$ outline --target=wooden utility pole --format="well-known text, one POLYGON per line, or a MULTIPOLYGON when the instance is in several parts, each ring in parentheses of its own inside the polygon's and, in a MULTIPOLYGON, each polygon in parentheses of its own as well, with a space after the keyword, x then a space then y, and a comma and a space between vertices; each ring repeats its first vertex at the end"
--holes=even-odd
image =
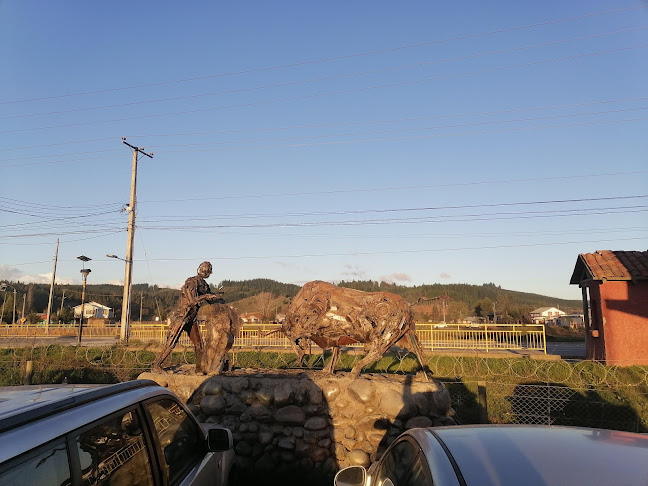
POLYGON ((61 303, 60 310, 59 314, 61 314, 63 310, 64 305, 65 295, 66 289, 63 289, 62 294, 62 298, 61 303))
POLYGON ((137 170, 138 154, 142 154, 152 159, 153 153, 149 154, 145 152, 143 148, 134 146, 128 143, 125 138, 121 138, 123 143, 132 149, 133 153, 132 160, 131 190, 130 194, 128 228, 126 257, 125 260, 125 272, 120 335, 120 341, 124 344, 128 342, 130 317, 130 297, 132 281, 132 273, 133 253, 135 226, 136 192, 137 170))
POLYGON ((47 312, 45 333, 49 335, 49 329, 53 299, 53 294, 56 274, 58 253, 59 247, 59 238, 57 241, 54 259, 54 263, 50 288, 47 312))

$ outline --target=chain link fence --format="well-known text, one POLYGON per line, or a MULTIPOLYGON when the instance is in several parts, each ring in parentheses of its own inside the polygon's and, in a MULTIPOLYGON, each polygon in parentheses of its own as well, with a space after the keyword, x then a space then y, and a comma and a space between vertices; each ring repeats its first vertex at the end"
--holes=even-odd
MULTIPOLYGON (((587 361, 547 361, 524 358, 493 358, 469 356, 448 356, 432 354, 427 356, 427 363, 434 377, 443 382, 450 392, 459 423, 507 423, 584 426, 643 432, 648 432, 648 366, 613 367, 587 361)), ((149 370, 159 348, 154 346, 93 348, 73 346, 50 345, 0 350, 0 385, 15 385, 30 381, 34 383, 111 383, 135 379, 141 373, 149 370)), ((255 349, 233 350, 228 357, 234 367, 252 369, 283 369, 297 367, 295 354, 260 347, 255 349)), ((389 354, 366 368, 364 372, 406 374, 416 372, 419 367, 414 355, 404 351, 389 354)), ((171 367, 196 363, 193 348, 178 346, 167 364, 171 367)), ((338 362, 339 369, 348 370, 363 356, 357 351, 342 353, 338 362)), ((304 366, 311 369, 321 369, 329 355, 318 352, 309 357, 304 366)))

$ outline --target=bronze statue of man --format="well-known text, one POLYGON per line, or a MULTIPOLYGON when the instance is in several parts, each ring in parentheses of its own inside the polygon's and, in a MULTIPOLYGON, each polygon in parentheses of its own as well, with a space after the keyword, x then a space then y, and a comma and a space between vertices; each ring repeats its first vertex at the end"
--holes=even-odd
POLYGON ((165 346, 152 365, 152 370, 156 372, 163 372, 161 365, 170 354, 179 341, 182 331, 186 331, 195 347, 196 357, 196 372, 202 372, 202 356, 204 346, 198 323, 196 321, 200 306, 205 302, 222 301, 219 296, 211 293, 209 285, 205 280, 212 274, 212 263, 205 261, 199 265, 196 276, 188 278, 182 287, 180 301, 178 306, 171 316, 171 325, 165 346))

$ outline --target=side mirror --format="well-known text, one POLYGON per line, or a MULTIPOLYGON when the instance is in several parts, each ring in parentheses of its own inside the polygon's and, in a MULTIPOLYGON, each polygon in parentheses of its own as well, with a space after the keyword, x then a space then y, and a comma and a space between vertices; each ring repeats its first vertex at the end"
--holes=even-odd
POLYGON ((233 441, 232 434, 230 430, 225 428, 210 428, 207 433, 207 445, 210 452, 226 451, 233 448, 233 441))
POLYGON ((366 479, 367 473, 366 469, 362 466, 351 466, 341 470, 335 475, 334 482, 334 486, 364 486, 366 479))

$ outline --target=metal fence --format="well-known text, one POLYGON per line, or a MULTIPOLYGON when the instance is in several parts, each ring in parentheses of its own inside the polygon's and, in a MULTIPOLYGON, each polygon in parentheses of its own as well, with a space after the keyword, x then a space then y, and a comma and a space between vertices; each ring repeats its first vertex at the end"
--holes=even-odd
MULTIPOLYGON (((522 350, 546 353, 546 343, 544 325, 499 325, 489 324, 469 325, 447 324, 416 324, 416 332, 424 348, 432 350, 438 349, 459 350, 477 350, 487 352, 505 350, 522 350)), ((234 342, 234 348, 263 347, 267 348, 290 349, 289 340, 280 332, 281 324, 244 324, 234 342)), ((78 334, 78 326, 72 324, 66 325, 54 324, 46 328, 42 325, 0 325, 0 337, 25 337, 74 335, 78 334)), ((161 343, 165 342, 168 328, 167 324, 153 323, 134 323, 130 324, 130 339, 134 341, 161 343)), ((83 336, 119 336, 120 326, 87 326, 83 327, 83 336)), ((187 335, 183 333, 179 344, 188 346, 192 344, 187 335)), ((350 344, 350 348, 361 348, 363 344, 350 344)), ((201 324, 201 331, 204 331, 204 324, 201 324)))
POLYGON ((573 388, 565 385, 536 383, 532 384, 511 384, 492 382, 467 383, 447 382, 453 406, 461 423, 498 423, 575 426, 589 427, 647 433, 648 429, 647 417, 641 413, 648 404, 648 393, 641 391, 634 394, 634 404, 622 394, 617 387, 608 387, 596 389, 588 388, 573 388))
MULTIPOLYGON (((444 382, 450 393, 453 406, 461 423, 510 423, 583 426, 643 432, 648 432, 648 366, 616 367, 588 361, 576 362, 536 360, 518 357, 508 358, 467 357, 432 354, 427 356, 427 363, 437 378, 444 382)), ((0 349, 0 382, 5 385, 25 383, 30 373, 39 383, 59 383, 67 379, 71 383, 110 382, 134 379, 141 373, 150 369, 158 349, 145 345, 139 348, 118 346, 97 348, 78 346, 49 345, 0 349)), ((270 352, 264 348, 243 350, 232 350, 229 357, 234 367, 263 370, 295 367, 294 353, 270 352)), ((412 373, 416 368, 414 355, 406 352, 390 354, 367 368, 366 372, 395 374, 412 373)), ((172 366, 195 363, 193 347, 179 346, 172 357, 172 366)), ((315 371, 324 364, 320 355, 308 365, 315 371)), ((347 355, 344 366, 348 370, 358 356, 347 355)))

